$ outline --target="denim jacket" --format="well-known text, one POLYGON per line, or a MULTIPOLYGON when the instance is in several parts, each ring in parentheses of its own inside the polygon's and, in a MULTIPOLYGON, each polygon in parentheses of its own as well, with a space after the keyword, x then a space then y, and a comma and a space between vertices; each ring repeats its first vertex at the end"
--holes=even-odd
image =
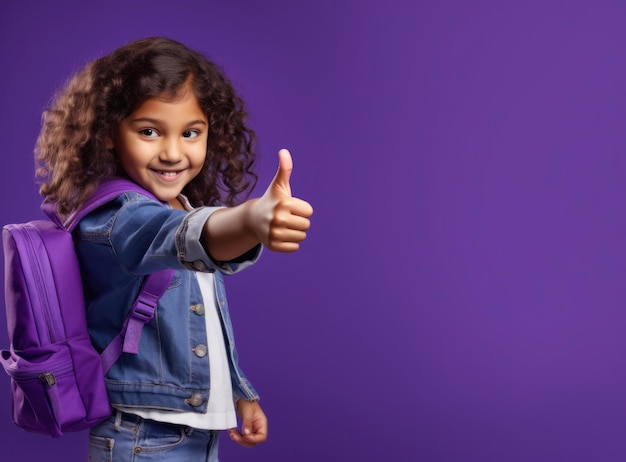
POLYGON ((232 326, 225 294, 223 275, 235 273, 253 264, 259 257, 261 246, 256 247, 235 261, 217 262, 208 257, 199 240, 205 221, 218 207, 200 207, 189 212, 175 209, 135 192, 128 192, 84 217, 74 232, 84 285, 88 326, 92 342, 101 352, 118 333, 146 275, 165 268, 175 269, 174 277, 158 304, 154 318, 143 328, 138 355, 124 353, 106 375, 110 404, 164 410, 205 412, 210 390, 210 380, 203 300, 195 272, 214 272, 216 302, 226 340, 234 397, 257 400, 258 395, 239 367, 232 326))

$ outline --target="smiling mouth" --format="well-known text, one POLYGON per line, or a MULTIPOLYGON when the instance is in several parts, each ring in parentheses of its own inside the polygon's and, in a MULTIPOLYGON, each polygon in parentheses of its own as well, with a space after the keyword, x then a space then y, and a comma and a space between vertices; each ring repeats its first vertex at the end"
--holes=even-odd
POLYGON ((184 171, 185 169, 173 171, 169 170, 166 170, 152 169, 152 171, 164 180, 174 180, 178 178, 184 171))
POLYGON ((180 173, 180 171, 161 171, 157 170, 157 174, 158 173, 166 177, 174 177, 180 173))
POLYGON ((171 170, 163 170, 152 168, 151 170, 158 174, 165 176, 169 176, 172 177, 177 175, 184 171, 186 169, 181 169, 173 171, 171 170))

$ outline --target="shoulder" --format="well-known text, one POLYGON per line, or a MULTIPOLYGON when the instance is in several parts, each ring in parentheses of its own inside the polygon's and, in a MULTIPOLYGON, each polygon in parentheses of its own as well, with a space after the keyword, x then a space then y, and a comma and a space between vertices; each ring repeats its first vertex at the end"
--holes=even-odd
POLYGON ((140 221, 157 213, 161 213, 172 210, 169 205, 158 201, 144 194, 134 191, 128 191, 121 194, 90 212, 79 222, 77 228, 79 232, 93 232, 100 228, 110 229, 116 221, 132 219, 140 221))

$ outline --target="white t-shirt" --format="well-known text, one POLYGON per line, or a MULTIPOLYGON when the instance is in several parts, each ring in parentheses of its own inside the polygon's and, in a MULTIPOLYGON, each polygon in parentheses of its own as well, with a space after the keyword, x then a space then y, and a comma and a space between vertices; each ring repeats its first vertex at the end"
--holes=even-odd
POLYGON ((138 408, 116 407, 124 412, 135 414, 143 418, 164 422, 188 426, 194 428, 208 430, 220 430, 232 428, 237 426, 227 353, 220 318, 218 313, 214 287, 214 273, 207 273, 195 272, 200 287, 205 308, 205 320, 206 324, 211 386, 206 413, 165 411, 138 408))

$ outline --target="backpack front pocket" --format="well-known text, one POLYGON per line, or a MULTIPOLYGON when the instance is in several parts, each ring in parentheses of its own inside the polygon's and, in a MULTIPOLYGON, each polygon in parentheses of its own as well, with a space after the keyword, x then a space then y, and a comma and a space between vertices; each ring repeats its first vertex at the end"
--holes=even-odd
MULTIPOLYGON (((33 357, 32 352, 23 351, 17 352, 2 350, 0 360, 11 379, 13 402, 13 419, 16 425, 30 431, 50 434, 52 436, 61 436, 65 429, 83 423, 86 417, 86 410, 75 377, 71 355, 66 347, 56 345, 57 349, 46 351, 38 350, 37 357, 33 357)), ((99 419, 106 417, 108 404, 104 413, 99 419)))

